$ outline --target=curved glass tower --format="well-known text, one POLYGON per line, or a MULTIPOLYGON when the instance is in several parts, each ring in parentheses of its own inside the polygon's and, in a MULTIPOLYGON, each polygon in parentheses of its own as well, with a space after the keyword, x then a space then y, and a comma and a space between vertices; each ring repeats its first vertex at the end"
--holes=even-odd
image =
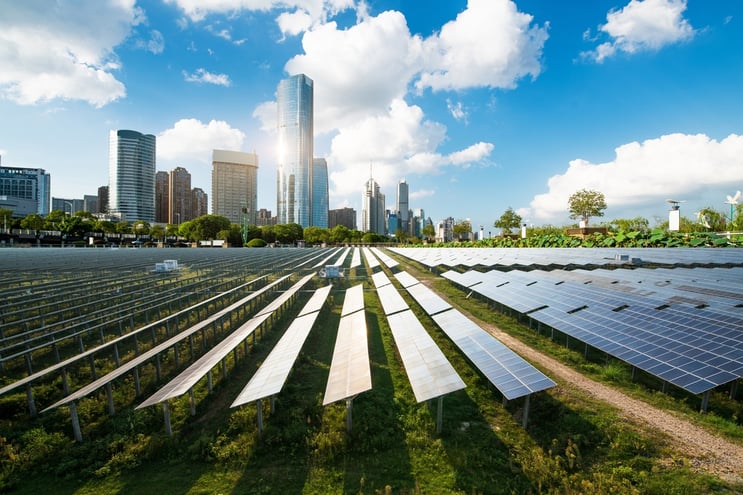
POLYGON ((279 83, 277 91, 278 123, 277 184, 277 220, 278 224, 296 223, 304 227, 311 226, 311 193, 313 150, 313 81, 303 73, 283 80, 279 83))
POLYGON ((327 161, 323 158, 313 158, 311 182, 311 225, 323 228, 328 228, 328 217, 329 203, 328 184, 327 161))
POLYGON ((121 214, 122 220, 131 222, 139 220, 154 223, 155 215, 156 139, 154 135, 146 134, 131 130, 111 130, 110 135, 109 164, 109 212, 121 214))

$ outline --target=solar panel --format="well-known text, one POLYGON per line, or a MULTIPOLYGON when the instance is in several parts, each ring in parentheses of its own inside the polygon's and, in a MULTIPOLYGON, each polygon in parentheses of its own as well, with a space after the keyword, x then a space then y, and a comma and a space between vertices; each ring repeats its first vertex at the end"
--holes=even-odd
POLYGON ((359 248, 353 248, 353 252, 351 262, 351 268, 354 268, 361 265, 361 259, 360 252, 359 248))
POLYGON ((429 315, 433 315, 451 308, 450 304, 429 288, 422 284, 407 286, 407 290, 416 301, 424 310, 429 315))
POLYGON ((386 316, 401 311, 408 309, 409 307, 396 288, 391 283, 378 288, 377 289, 377 293, 384 310, 386 316))
POLYGON ((455 309, 432 316, 434 320, 471 361, 500 392, 509 400, 556 386, 554 382, 517 354, 455 309))
POLYGON ((420 282, 406 271, 401 271, 394 274, 395 278, 399 281, 401 285, 405 288, 418 284, 420 282))
POLYGON ((346 290, 343 306, 341 314, 342 317, 347 315, 364 309, 363 290, 363 284, 359 284, 346 290))
POLYGON ((408 310, 387 317, 394 339, 415 396, 418 402, 422 402, 465 388, 465 384, 441 351, 412 312, 408 310))
POLYGON ((332 286, 328 285, 316 291, 300 312, 300 316, 294 319, 285 333, 260 367, 234 401, 230 407, 236 407, 243 404, 278 394, 281 390, 301 349, 315 322, 320 310, 328 295, 332 286))
POLYGON ((325 405, 341 400, 353 397, 372 388, 371 373, 368 351, 367 330, 365 316, 365 312, 361 311, 342 317, 340 321, 323 403, 325 405))
POLYGON ((373 274, 372 277, 373 282, 377 290, 385 285, 391 284, 390 280, 384 272, 380 271, 373 274))
POLYGON ((361 249, 367 264, 372 269, 376 268, 380 266, 378 259, 374 256, 369 248, 365 247, 361 249))

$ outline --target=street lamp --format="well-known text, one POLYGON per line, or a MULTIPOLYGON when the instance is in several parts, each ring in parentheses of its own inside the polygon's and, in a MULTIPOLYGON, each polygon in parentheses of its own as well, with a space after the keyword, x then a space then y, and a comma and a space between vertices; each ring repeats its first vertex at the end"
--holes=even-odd
POLYGON ((63 201, 65 205, 69 205, 70 209, 69 216, 72 216, 73 212, 73 207, 74 207, 72 202, 68 201, 64 200, 66 201, 63 201))

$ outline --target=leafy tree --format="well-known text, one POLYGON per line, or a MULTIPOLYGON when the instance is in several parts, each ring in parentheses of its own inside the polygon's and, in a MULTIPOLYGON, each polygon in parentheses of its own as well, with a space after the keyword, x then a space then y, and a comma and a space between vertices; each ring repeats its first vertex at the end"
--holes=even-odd
POLYGON ((37 230, 42 230, 45 224, 45 220, 39 214, 33 213, 28 215, 22 219, 20 224, 22 229, 37 230))
POLYGON ((128 234, 132 233, 132 229, 130 223, 126 221, 120 221, 116 223, 116 233, 124 234, 128 234))
POLYGON ((59 225, 67 216, 66 212, 59 210, 52 210, 45 218, 44 226, 41 228, 44 230, 60 230, 59 225))
POLYGON ((430 223, 426 223, 426 224, 422 229, 420 234, 424 236, 428 242, 431 242, 434 238, 436 234, 435 230, 432 224, 430 223))
POLYGON ((210 240, 217 239, 220 231, 229 230, 231 223, 228 218, 220 215, 207 214, 196 218, 188 222, 181 223, 181 229, 185 223, 190 223, 187 238, 193 241, 204 240, 210 240))
POLYGON ((519 215, 509 206, 507 210, 503 213, 499 219, 494 222, 493 227, 502 229, 502 235, 507 235, 511 234, 511 229, 518 228, 522 225, 522 217, 519 215))
POLYGON ((150 230, 150 236, 155 239, 160 240, 162 240, 165 236, 166 231, 164 227, 161 225, 157 225, 152 226, 150 230))
POLYGON ((256 225, 249 225, 247 229, 247 240, 249 241, 254 239, 258 239, 262 238, 262 232, 261 227, 260 227, 256 225))
POLYGON ((315 226, 311 226, 304 229, 303 234, 305 242, 310 245, 319 244, 328 241, 330 237, 328 229, 323 228, 315 226))
POLYGON ((149 235, 151 226, 148 222, 141 220, 137 220, 132 223, 132 232, 139 236, 142 235, 149 235))
POLYGON ((640 232, 648 232, 650 229, 649 220, 639 216, 631 219, 613 219, 608 225, 612 231, 616 231, 631 232, 635 231, 640 232))
POLYGON ((116 233, 116 225, 114 222, 107 220, 97 220, 93 222, 93 226, 92 230, 95 232, 110 233, 116 233))
POLYGON ((165 230, 166 236, 171 237, 175 237, 179 236, 179 225, 173 224, 166 224, 165 230))
POLYGON ((274 227, 273 225, 265 225, 260 227, 261 233, 261 237, 265 242, 270 244, 276 242, 276 237, 274 227))
POLYGON ((351 231, 346 226, 342 225, 335 225, 329 232, 329 239, 331 243, 338 244, 344 243, 350 241, 351 231))
POLYGON ((303 230, 300 224, 293 223, 287 224, 279 224, 274 226, 274 231, 277 241, 282 244, 293 244, 303 238, 303 230))
POLYGON ((246 246, 249 247, 264 247, 268 244, 263 239, 259 238, 256 238, 249 241, 246 246))
POLYGON ((596 191, 583 189, 576 192, 569 197, 568 204, 571 219, 581 219, 587 228, 590 217, 603 217, 603 212, 607 207, 603 193, 596 191))
POLYGON ((221 230, 217 235, 217 239, 223 240, 229 243, 232 247, 239 246, 243 246, 242 229, 241 225, 232 223, 228 229, 221 230))
POLYGON ((472 231, 471 224, 469 220, 461 220, 454 224, 452 231, 454 235, 460 240, 464 237, 469 239, 469 235, 472 231))
MULTIPOLYGON (((11 229, 13 221, 12 216, 13 210, 6 208, 0 208, 0 227, 7 229, 11 229)), ((21 228, 26 228, 25 226, 21 228)))

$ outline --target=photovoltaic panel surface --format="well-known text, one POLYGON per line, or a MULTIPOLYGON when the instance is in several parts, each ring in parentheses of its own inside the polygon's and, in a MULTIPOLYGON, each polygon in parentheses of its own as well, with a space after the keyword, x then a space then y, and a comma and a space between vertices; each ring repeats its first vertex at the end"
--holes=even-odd
POLYGON ((465 384, 410 309, 387 317, 394 339, 415 396, 418 402, 422 402, 465 388, 465 384))
POLYGON ((341 318, 324 397, 323 406, 337 401, 353 397, 372 388, 371 373, 368 351, 367 330, 364 310, 360 311, 341 318))

